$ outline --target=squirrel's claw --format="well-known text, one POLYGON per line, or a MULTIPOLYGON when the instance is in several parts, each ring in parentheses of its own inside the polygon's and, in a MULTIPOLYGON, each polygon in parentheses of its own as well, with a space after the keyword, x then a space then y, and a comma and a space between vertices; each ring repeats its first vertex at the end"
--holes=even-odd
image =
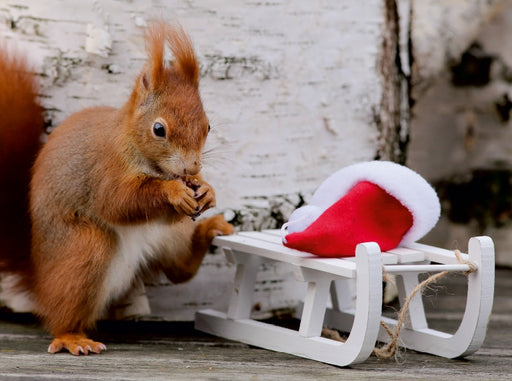
POLYGON ((215 194, 211 187, 207 183, 203 183, 197 190, 196 193, 195 198, 198 203, 199 209, 199 214, 201 214, 205 211, 215 206, 216 202, 215 194))

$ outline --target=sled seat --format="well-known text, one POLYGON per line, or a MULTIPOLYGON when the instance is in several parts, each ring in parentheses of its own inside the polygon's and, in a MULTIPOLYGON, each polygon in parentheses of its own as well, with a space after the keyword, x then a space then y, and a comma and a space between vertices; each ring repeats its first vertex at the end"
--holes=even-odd
POLYGON ((365 361, 371 354, 377 341, 389 341, 389 335, 381 325, 382 320, 391 330, 397 325, 396 320, 382 316, 383 271, 395 275, 401 305, 418 283, 418 274, 443 271, 458 272, 469 272, 466 309, 461 323, 455 335, 429 329, 420 292, 410 300, 406 322, 400 334, 400 345, 415 350, 449 358, 466 356, 476 351, 482 345, 492 306, 494 287, 494 246, 490 237, 474 237, 470 239, 468 254, 461 254, 464 263, 460 263, 453 251, 416 243, 384 252, 373 242, 358 244, 355 257, 345 258, 322 258, 286 247, 282 244, 279 230, 269 230, 261 232, 243 232, 236 235, 216 237, 213 244, 221 248, 228 260, 236 265, 234 284, 227 311, 205 310, 196 313, 195 328, 201 331, 267 349, 291 354, 339 366, 344 366, 365 361), (280 261, 292 267, 295 279, 307 283, 307 291, 301 308, 299 330, 294 330, 251 319, 252 298, 258 270, 261 264, 280 261), (348 333, 348 339, 343 342, 320 336, 324 326, 348 333), (328 307, 329 297, 332 307, 328 307))

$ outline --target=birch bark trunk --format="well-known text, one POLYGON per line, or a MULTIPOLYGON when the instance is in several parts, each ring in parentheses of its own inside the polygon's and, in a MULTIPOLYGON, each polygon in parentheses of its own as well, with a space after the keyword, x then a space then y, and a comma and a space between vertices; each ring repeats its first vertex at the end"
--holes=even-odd
MULTIPOLYGON (((50 126, 55 126, 72 113, 88 106, 101 105, 120 106, 126 99, 145 58, 143 28, 152 18, 161 17, 167 20, 179 20, 193 38, 201 66, 201 91, 212 129, 208 144, 212 152, 205 161, 205 176, 216 189, 218 200, 216 213, 221 212, 240 229, 249 230, 279 227, 292 210, 308 199, 316 187, 335 170, 352 163, 377 158, 403 162, 408 138, 409 103, 408 72, 409 0, 327 1, 316 2, 283 0, 272 2, 259 2, 226 0, 220 7, 217 2, 164 0, 148 2, 144 0, 69 1, 65 0, 0 0, 0 34, 28 51, 42 82, 41 96, 50 126)), ((208 255, 196 279, 185 285, 173 286, 160 279, 146 286, 153 316, 174 320, 188 320, 199 307, 224 308, 233 270, 220 255, 208 255)), ((287 269, 271 266, 260 274, 254 310, 264 315, 293 308, 299 292, 287 269)), ((140 300, 140 288, 136 299, 140 300)))

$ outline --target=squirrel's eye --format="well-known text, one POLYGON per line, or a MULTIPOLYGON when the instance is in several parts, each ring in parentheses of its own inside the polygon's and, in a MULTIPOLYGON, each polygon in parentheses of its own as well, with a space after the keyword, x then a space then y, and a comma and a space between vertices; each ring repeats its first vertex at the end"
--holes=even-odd
POLYGON ((155 136, 164 138, 166 135, 165 127, 161 123, 157 122, 155 122, 153 126, 153 132, 155 136))
POLYGON ((210 132, 211 128, 209 123, 208 126, 208 132, 210 132))

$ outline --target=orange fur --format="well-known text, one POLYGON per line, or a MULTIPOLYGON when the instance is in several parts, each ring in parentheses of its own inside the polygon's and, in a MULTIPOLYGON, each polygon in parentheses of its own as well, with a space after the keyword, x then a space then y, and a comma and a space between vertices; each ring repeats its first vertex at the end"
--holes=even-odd
POLYGON ((86 109, 72 115, 56 128, 35 161, 30 189, 30 211, 32 219, 32 259, 34 270, 33 291, 39 314, 55 338, 49 349, 51 353, 64 349, 76 354, 102 351, 104 345, 86 339, 84 331, 92 327, 108 305, 128 289, 137 274, 147 268, 162 268, 172 281, 179 282, 187 280, 195 274, 215 235, 232 233, 232 226, 218 216, 195 222, 194 217, 216 204, 214 190, 200 176, 202 152, 209 128, 198 91, 198 66, 190 40, 183 30, 160 22, 149 29, 146 37, 148 62, 137 79, 130 98, 121 109, 102 107, 86 109), (166 41, 174 54, 173 65, 166 64, 163 59, 166 41), (158 135, 153 128, 158 122, 165 131, 164 136, 158 135))
POLYGON ((32 73, 25 57, 22 53, 8 48, 6 43, 0 43, 0 181, 0 271, 9 271, 22 275, 20 288, 29 288, 30 280, 30 225, 28 212, 28 193, 30 178, 30 169, 39 147, 40 136, 43 132, 44 122, 42 114, 42 109, 37 100, 37 79, 32 73))

